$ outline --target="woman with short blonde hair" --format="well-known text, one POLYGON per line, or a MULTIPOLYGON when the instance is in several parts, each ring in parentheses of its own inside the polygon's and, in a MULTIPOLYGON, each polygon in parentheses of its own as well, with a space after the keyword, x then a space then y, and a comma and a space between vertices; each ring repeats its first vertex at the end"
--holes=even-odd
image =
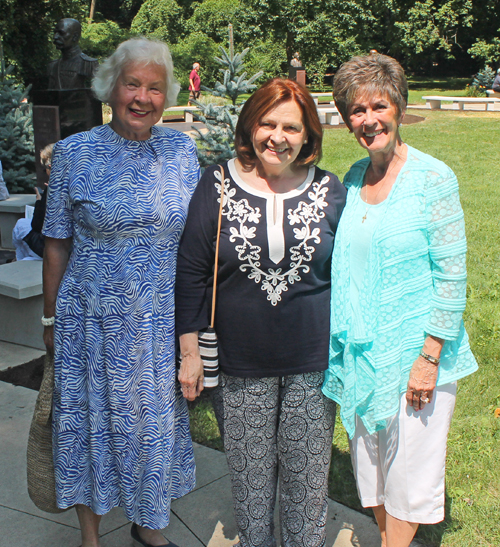
POLYGON ((405 144, 400 134, 400 128, 406 109, 408 88, 402 67, 393 58, 378 54, 352 58, 339 69, 334 80, 334 99, 344 120, 368 156, 353 165, 343 181, 348 191, 346 207, 339 225, 332 261, 332 281, 330 357, 323 390, 324 394, 340 404, 342 420, 349 435, 352 460, 362 506, 373 508, 380 530, 383 547, 408 547, 420 523, 433 524, 444 519, 444 485, 447 436, 455 403, 456 381, 477 370, 462 319, 466 298, 466 246, 464 220, 455 174, 444 163, 405 144))

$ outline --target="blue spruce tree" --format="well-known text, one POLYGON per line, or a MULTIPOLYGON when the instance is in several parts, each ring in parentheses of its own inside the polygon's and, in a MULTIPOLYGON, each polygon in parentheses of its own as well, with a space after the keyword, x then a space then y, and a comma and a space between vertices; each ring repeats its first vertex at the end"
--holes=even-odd
POLYGON ((25 89, 23 85, 16 82, 12 74, 14 67, 5 68, 2 48, 0 43, 0 158, 3 168, 3 176, 10 193, 20 193, 24 192, 33 193, 33 188, 35 181, 34 142, 32 119, 32 110, 30 102, 22 102, 27 98, 31 86, 25 89))
POLYGON ((208 131, 204 134, 196 128, 197 133, 199 161, 202 167, 223 162, 234 157, 234 134, 237 121, 243 105, 236 102, 241 94, 253 91, 257 87, 254 83, 262 74, 262 70, 246 80, 247 72, 240 73, 244 68, 243 60, 250 48, 245 49, 241 53, 234 55, 230 27, 230 49, 229 53, 220 45, 221 57, 215 59, 224 66, 220 71, 223 75, 223 82, 216 82, 214 90, 202 85, 202 89, 217 97, 224 97, 231 100, 231 104, 221 105, 210 104, 204 105, 197 101, 192 101, 202 112, 193 114, 196 119, 204 123, 208 131))

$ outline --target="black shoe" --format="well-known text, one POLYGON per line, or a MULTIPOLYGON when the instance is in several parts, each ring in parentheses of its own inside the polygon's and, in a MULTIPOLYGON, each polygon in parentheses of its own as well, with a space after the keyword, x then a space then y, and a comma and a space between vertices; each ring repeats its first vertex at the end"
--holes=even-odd
MULTIPOLYGON (((134 540, 140 544, 145 547, 153 547, 152 545, 142 540, 139 534, 138 527, 136 523, 132 523, 131 532, 131 536, 134 540)), ((180 547, 174 543, 169 541, 169 542, 157 547, 180 547)))

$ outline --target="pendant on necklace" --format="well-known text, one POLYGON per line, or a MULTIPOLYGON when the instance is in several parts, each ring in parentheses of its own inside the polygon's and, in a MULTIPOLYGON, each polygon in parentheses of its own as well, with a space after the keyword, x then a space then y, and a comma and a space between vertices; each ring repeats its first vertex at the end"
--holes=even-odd
POLYGON ((366 209, 364 216, 362 218, 362 223, 364 223, 365 219, 366 221, 368 209, 366 209))

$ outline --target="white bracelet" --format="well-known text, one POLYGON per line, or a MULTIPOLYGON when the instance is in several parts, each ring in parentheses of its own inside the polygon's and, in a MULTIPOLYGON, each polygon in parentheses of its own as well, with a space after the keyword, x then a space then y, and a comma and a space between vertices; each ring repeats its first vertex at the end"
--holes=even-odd
POLYGON ((47 317, 42 316, 41 321, 42 325, 45 327, 49 327, 54 325, 55 323, 55 317, 45 318, 47 317))

